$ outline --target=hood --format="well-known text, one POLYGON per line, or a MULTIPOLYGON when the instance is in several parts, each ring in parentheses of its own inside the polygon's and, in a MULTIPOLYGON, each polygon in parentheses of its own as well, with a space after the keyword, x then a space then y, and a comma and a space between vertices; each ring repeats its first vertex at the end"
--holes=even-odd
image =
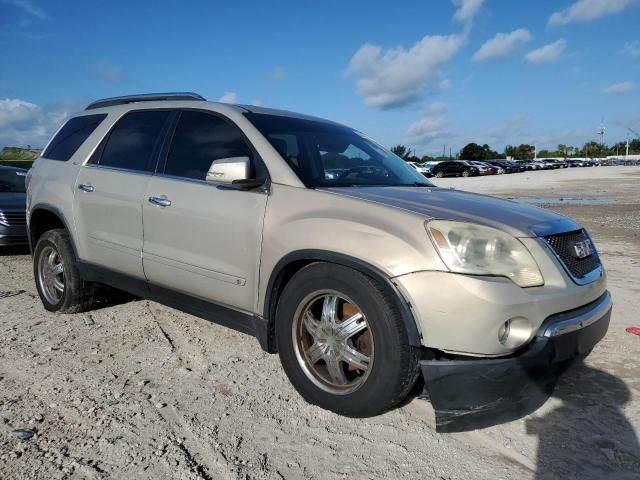
POLYGON ((348 187, 346 188, 324 188, 319 190, 372 202, 413 212, 424 216, 426 220, 437 219, 470 222, 496 228, 518 237, 537 237, 576 230, 581 228, 578 224, 568 218, 544 209, 494 197, 438 187, 348 187))
POLYGON ((5 211, 13 210, 22 211, 26 211, 26 193, 22 192, 0 192, 0 211, 7 210, 5 211))

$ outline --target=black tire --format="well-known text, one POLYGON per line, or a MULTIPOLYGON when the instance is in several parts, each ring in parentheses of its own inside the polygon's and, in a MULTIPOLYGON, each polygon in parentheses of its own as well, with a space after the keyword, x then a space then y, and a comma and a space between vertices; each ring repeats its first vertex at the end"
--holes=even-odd
POLYGON ((383 413, 405 399, 417 380, 419 374, 417 349, 410 347, 406 330, 391 293, 368 276, 347 267, 326 263, 315 263, 301 269, 287 284, 279 300, 276 313, 276 336, 280 359, 289 380, 306 401, 339 414, 351 417, 368 417, 383 413), (315 292, 331 290, 352 299, 364 315, 372 335, 374 356, 365 380, 353 391, 337 394, 325 390, 312 381, 304 370, 297 356, 293 332, 296 313, 305 300, 315 292))
POLYGON ((69 314, 82 312, 89 310, 93 304, 95 288, 93 284, 82 280, 76 265, 76 259, 67 230, 62 229, 53 229, 42 234, 38 241, 34 250, 33 261, 34 276, 37 290, 45 310, 69 314), (43 275, 39 274, 43 255, 52 252, 56 251, 63 266, 62 279, 63 288, 58 301, 53 301, 45 291, 47 287, 44 284, 43 275))
POLYGON ((443 171, 439 171, 434 175, 438 178, 442 178, 444 177, 444 173, 443 171))
POLYGON ((469 170, 465 170, 462 172, 462 176, 465 177, 470 177, 471 175, 471 171, 469 170))

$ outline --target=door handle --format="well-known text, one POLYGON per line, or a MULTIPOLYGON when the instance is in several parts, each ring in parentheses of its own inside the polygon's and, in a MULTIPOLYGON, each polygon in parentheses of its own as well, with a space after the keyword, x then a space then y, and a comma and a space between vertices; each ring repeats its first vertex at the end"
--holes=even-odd
POLYGON ((82 183, 83 184, 78 184, 78 189, 82 191, 87 192, 89 193, 94 191, 94 187, 90 184, 86 184, 82 183))
POLYGON ((148 201, 153 204, 163 207, 166 207, 171 205, 171 201, 168 199, 164 197, 157 197, 153 196, 148 198, 148 201))

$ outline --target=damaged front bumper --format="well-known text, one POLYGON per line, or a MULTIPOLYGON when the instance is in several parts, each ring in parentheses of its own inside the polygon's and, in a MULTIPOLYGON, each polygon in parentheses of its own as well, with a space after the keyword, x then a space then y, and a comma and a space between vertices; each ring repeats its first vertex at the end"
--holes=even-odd
POLYGON ((545 320, 534 339, 530 342, 525 350, 507 358, 470 358, 447 360, 424 360, 420 362, 427 394, 436 414, 436 429, 440 432, 455 432, 487 427, 519 418, 539 408, 550 397, 562 368, 575 359, 585 357, 606 334, 610 320, 612 305, 610 293, 606 292, 595 301, 578 309, 554 315, 545 320))

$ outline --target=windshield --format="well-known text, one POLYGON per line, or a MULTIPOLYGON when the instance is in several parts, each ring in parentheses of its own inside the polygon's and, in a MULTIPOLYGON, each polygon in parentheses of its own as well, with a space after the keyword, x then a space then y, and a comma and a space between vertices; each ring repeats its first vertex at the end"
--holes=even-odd
POLYGON ((425 177, 399 157, 354 130, 347 127, 327 122, 276 115, 251 113, 244 114, 280 154, 307 187, 386 186, 433 186, 425 177))
POLYGON ((23 193, 26 191, 25 184, 25 179, 26 173, 22 171, 12 170, 0 170, 0 191, 5 193, 10 192, 23 193))

